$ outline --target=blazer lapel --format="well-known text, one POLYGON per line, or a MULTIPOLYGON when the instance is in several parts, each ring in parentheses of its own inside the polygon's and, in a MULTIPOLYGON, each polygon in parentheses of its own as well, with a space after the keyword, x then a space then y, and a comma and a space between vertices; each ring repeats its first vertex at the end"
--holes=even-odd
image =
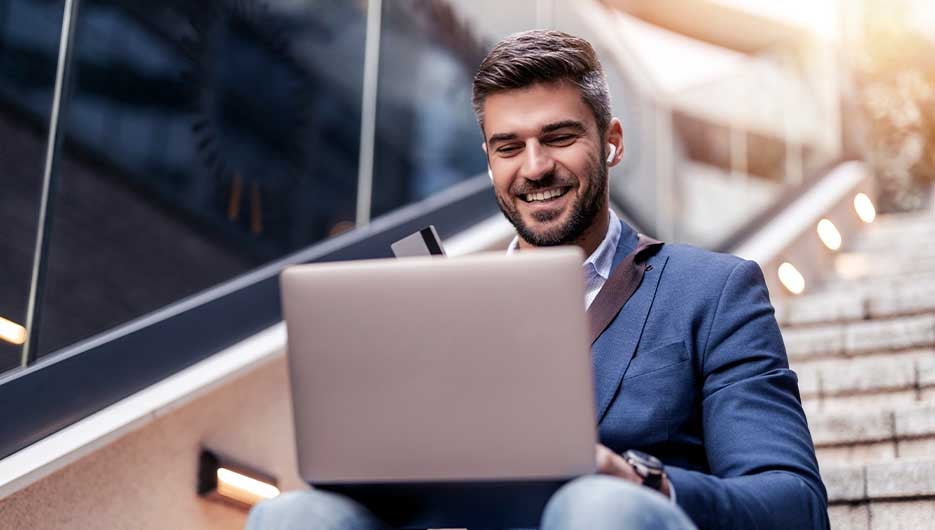
MULTIPOLYGON (((608 327, 592 345, 592 361, 595 377, 596 408, 598 424, 602 420, 614 397, 638 345, 648 315, 652 305, 660 277, 668 258, 657 254, 649 259, 648 263, 652 267, 647 269, 639 287, 608 327)), ((637 235, 628 225, 622 223, 622 231, 617 250, 614 257, 614 269, 636 245, 637 235)))

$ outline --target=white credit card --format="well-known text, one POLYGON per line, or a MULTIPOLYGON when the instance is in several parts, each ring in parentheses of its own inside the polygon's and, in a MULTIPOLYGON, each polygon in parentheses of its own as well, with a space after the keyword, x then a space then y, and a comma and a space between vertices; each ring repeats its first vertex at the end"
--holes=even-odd
POLYGON ((396 258, 408 257, 427 256, 446 256, 443 246, 434 225, 430 225, 390 245, 396 258))

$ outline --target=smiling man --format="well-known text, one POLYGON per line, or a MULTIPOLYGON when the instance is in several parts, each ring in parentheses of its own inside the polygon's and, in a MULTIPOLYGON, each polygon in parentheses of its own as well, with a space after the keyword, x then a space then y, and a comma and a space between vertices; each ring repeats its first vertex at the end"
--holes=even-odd
POLYGON ((584 250, 588 306, 620 295, 627 302, 592 344, 600 443, 596 452, 598 476, 573 480, 552 498, 541 523, 546 529, 630 530, 692 528, 691 521, 701 529, 750 529, 827 528, 826 496, 798 393, 796 377, 791 373, 760 268, 754 263, 681 245, 666 245, 647 258, 632 295, 602 291, 613 273, 635 264, 626 258, 644 241, 609 210, 608 167, 618 164, 624 155, 622 122, 611 116, 608 85, 593 47, 582 39, 556 31, 531 31, 513 35, 497 44, 481 64, 474 80, 474 107, 484 138, 483 145, 499 207, 518 232, 508 251, 555 245, 577 245, 584 250))
MULTIPOLYGON (((621 121, 611 116, 607 84, 594 49, 584 40, 556 31, 531 31, 510 36, 496 45, 480 66, 474 80, 473 99, 497 201, 517 233, 509 252, 558 245, 578 245, 585 253, 586 301, 589 311, 620 299, 606 326, 592 328, 592 349, 599 444, 595 450, 597 474, 570 481, 551 498, 541 520, 541 530, 667 530, 828 529, 827 498, 799 397, 795 373, 791 372, 762 274, 755 263, 678 244, 661 245, 641 237, 609 210, 608 167, 619 164, 625 152, 621 121)), ((248 529, 386 530, 386 526, 360 505, 336 495, 315 491, 290 493, 256 507, 250 517, 248 529)))

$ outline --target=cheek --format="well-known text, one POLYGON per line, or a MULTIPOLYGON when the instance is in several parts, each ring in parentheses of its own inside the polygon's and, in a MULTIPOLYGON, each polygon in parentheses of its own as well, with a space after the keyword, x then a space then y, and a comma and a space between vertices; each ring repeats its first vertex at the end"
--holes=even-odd
POLYGON ((494 180, 494 190, 497 200, 510 209, 515 209, 514 198, 510 191, 509 183, 494 180))
POLYGON ((510 189, 509 181, 495 177, 493 182, 495 191, 498 195, 506 196, 509 195, 509 187, 510 189))
POLYGON ((493 186, 497 194, 505 196, 510 195, 509 191, 513 183, 514 179, 510 177, 511 174, 509 169, 501 166, 501 167, 492 169, 493 175, 493 186))
POLYGON ((595 172, 597 162, 595 158, 598 154, 592 156, 590 150, 582 147, 581 149, 573 149, 560 154, 555 157, 557 163, 564 168, 579 180, 580 185, 585 186, 590 183, 590 179, 595 172))

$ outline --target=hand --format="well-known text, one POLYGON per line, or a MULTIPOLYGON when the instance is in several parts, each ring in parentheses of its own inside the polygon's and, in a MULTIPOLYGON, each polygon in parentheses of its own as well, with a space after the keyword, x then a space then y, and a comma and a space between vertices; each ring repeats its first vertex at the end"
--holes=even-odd
MULTIPOLYGON (((643 479, 637 474, 629 463, 620 455, 614 452, 602 444, 597 444, 596 451, 596 465, 598 473, 612 476, 626 480, 642 486, 643 479)), ((660 492, 667 497, 670 497, 670 491, 668 478, 664 476, 661 485, 660 492)))

